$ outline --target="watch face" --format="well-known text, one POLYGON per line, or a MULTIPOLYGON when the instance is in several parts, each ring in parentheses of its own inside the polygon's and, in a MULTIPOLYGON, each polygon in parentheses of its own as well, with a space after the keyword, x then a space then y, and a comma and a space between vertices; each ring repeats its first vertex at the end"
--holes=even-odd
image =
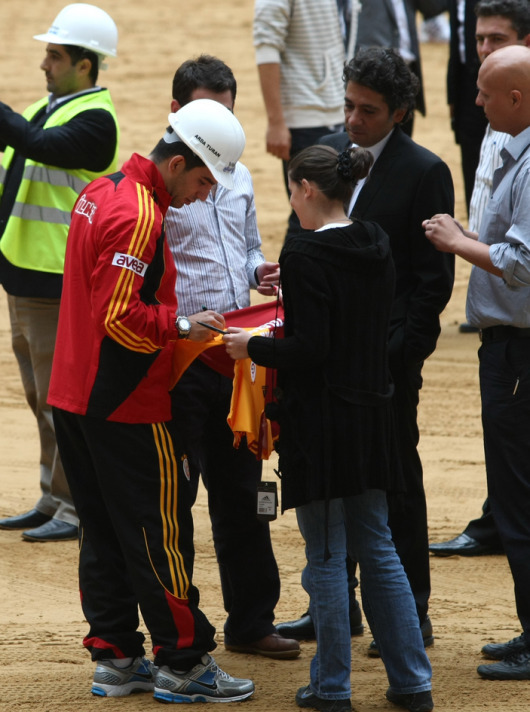
POLYGON ((191 330, 191 323, 187 317, 179 316, 176 321, 176 325, 180 336, 188 336, 191 330))

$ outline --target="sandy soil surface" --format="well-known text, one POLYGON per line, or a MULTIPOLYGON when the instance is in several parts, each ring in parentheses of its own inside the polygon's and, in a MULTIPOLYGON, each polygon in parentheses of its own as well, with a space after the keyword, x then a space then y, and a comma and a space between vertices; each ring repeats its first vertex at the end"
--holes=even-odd
MULTIPOLYGON (((239 84, 236 111, 248 135, 243 159, 254 176, 259 223, 267 259, 276 259, 280 250, 288 208, 281 181, 279 162, 264 153, 265 120, 252 49, 252 3, 248 0, 196 0, 192 3, 155 4, 129 0, 101 0, 100 5, 114 17, 120 30, 119 55, 100 82, 111 89, 122 128, 121 159, 125 160, 134 151, 147 154, 165 129, 173 71, 182 61, 203 51, 217 55, 234 68, 239 84)), ((155 705, 149 694, 114 700, 95 699, 89 693, 93 666, 80 642, 87 629, 78 600, 76 542, 40 544, 23 542, 18 533, 0 532, 0 711, 78 712, 98 709, 140 711, 155 705)), ((421 439, 432 541, 442 540, 459 533, 470 518, 478 515, 485 493, 477 372, 477 336, 458 334, 458 325, 463 319, 468 267, 459 261, 454 294, 443 316, 443 329, 438 348, 425 367, 420 413, 421 439)), ((485 642, 507 640, 520 632, 514 608, 512 580, 504 556, 432 559, 431 616, 437 641, 429 650, 434 672, 433 682, 436 710, 518 712, 528 708, 529 682, 484 682, 474 670, 481 661, 480 648, 485 642)), ((222 629, 224 618, 205 498, 202 492, 196 507, 196 580, 200 588, 204 610, 218 629, 216 657, 220 665, 234 675, 253 678, 257 693, 244 705, 257 712, 285 712, 295 709, 294 692, 306 682, 314 644, 305 643, 299 660, 278 662, 224 651, 222 629)), ((37 428, 25 402, 12 350, 4 293, 0 297, 0 518, 31 509, 38 496, 37 428)), ((42 95, 46 88, 39 66, 45 46, 31 39, 34 34, 45 31, 63 4, 54 0, 3 0, 0 29, 0 99, 19 111, 42 95)), ((459 154, 450 131, 445 96, 446 45, 423 45, 428 108, 428 118, 417 118, 414 138, 442 156, 451 166, 457 192, 457 216, 464 219, 459 154)), ((277 608, 277 620, 292 619, 304 611, 308 600, 298 581, 304 560, 303 546, 292 511, 272 523, 272 534, 282 577, 282 595, 277 608)), ((383 712, 392 708, 383 697, 387 685, 382 662, 366 657, 369 633, 353 640, 353 705, 358 712, 383 712)), ((265 464, 265 478, 274 479, 273 461, 265 464)))

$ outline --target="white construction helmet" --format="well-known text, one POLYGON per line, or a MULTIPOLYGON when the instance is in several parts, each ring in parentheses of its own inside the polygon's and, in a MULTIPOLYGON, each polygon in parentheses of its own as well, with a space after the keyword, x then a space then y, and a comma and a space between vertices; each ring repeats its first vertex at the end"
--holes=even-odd
POLYGON ((116 25, 110 16, 103 10, 93 5, 84 3, 69 4, 61 10, 46 34, 40 34, 33 37, 38 40, 53 44, 78 46, 94 52, 100 57, 109 56, 115 57, 117 53, 117 46, 118 34, 116 25))
POLYGON ((242 126, 230 110, 218 102, 210 99, 197 99, 186 104, 174 113, 170 113, 168 117, 169 122, 175 133, 191 150, 201 158, 216 180, 223 186, 229 189, 233 189, 233 176, 236 164, 245 148, 245 136, 242 126))

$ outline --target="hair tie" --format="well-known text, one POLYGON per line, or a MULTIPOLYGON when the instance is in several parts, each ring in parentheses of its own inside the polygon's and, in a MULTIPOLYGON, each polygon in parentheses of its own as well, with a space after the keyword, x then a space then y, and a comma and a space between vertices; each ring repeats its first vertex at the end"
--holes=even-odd
POLYGON ((337 160, 337 172, 345 181, 352 182, 354 178, 352 168, 351 155, 348 149, 338 155, 337 160))

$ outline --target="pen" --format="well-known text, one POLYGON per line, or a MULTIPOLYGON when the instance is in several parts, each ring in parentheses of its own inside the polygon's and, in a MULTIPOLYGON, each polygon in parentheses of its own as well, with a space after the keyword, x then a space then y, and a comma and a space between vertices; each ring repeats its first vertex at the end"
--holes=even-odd
POLYGON ((196 323, 204 327, 219 333, 222 334, 227 334, 228 332, 218 328, 214 326, 200 321, 196 321, 196 323))

